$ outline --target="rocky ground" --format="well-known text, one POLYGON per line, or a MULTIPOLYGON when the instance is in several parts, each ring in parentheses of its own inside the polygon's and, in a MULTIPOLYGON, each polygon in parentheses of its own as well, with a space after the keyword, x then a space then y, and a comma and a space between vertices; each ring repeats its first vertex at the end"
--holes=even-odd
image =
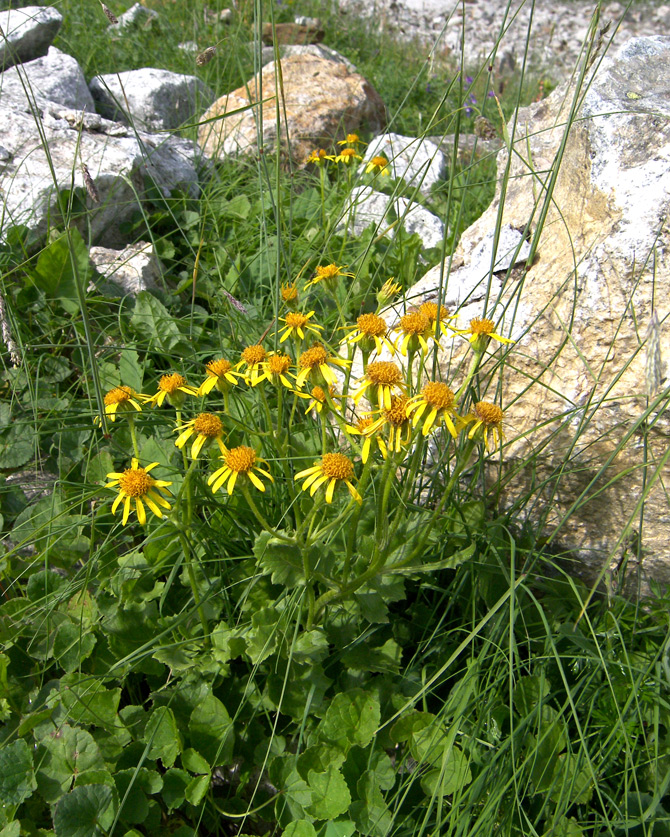
MULTIPOLYGON (((338 0, 339 13, 373 18, 380 28, 420 42, 437 58, 449 55, 460 59, 463 50, 464 64, 468 69, 492 63, 496 71, 512 71, 522 64, 530 27, 529 66, 533 72, 545 73, 555 82, 563 81, 573 70, 576 65, 592 20, 596 3, 577 0, 512 0, 508 3, 498 0, 375 0, 338 0)), ((670 35, 670 4, 647 3, 635 4, 626 12, 627 3, 611 2, 603 4, 598 25, 599 30, 610 22, 604 41, 614 38, 614 47, 634 36, 670 35)))

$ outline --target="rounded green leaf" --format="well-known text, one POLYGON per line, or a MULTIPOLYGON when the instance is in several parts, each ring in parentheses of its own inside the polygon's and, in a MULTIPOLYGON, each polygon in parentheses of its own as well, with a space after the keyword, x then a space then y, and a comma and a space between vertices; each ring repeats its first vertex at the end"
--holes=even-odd
POLYGON ((304 820, 291 822, 283 831, 283 837, 316 837, 317 832, 311 822, 304 820))
POLYGON ((3 805, 18 805, 31 795, 36 787, 31 752, 25 740, 19 739, 7 745, 3 745, 0 749, 0 799, 3 805))
POLYGON ((85 785, 77 787, 70 793, 62 797, 55 807, 53 818, 54 827, 57 837, 103 837, 111 827, 115 817, 115 802, 113 790, 107 785, 85 785))
POLYGON ((380 706, 376 697, 372 694, 359 689, 353 689, 347 692, 336 695, 329 706, 325 716, 318 728, 319 734, 327 740, 338 744, 347 750, 354 744, 364 748, 370 743, 380 723, 380 706))

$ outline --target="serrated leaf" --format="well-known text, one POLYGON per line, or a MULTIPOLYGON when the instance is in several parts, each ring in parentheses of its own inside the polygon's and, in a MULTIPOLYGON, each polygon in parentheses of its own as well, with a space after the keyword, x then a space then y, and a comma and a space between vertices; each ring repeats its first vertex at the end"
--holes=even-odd
POLYGON ((106 689, 101 682, 85 676, 80 677, 77 673, 64 675, 60 682, 60 691, 61 701, 68 714, 68 719, 73 722, 85 724, 92 724, 103 727, 111 731, 122 725, 117 713, 121 694, 121 688, 106 689))
POLYGON ((311 803, 306 812, 316 819, 332 820, 345 813, 351 804, 351 797, 348 787, 340 770, 331 765, 326 772, 309 771, 308 778, 308 784, 313 794, 311 803))
POLYGON ((120 355, 119 364, 119 372, 120 378, 124 385, 129 386, 138 393, 142 391, 143 381, 143 368, 139 361, 139 356, 137 351, 133 349, 124 348, 120 355))
POLYGON ((0 747, 0 804, 16 806, 20 804, 31 795, 37 786, 33 770, 32 754, 25 740, 19 739, 0 747))
POLYGON ((55 492, 43 497, 22 511, 16 519, 12 531, 12 539, 19 542, 33 543, 38 551, 43 549, 54 525, 53 521, 62 512, 62 506, 59 494, 55 492))
POLYGON ((59 661, 65 672, 72 672, 79 668, 80 664, 90 656, 96 644, 95 634, 71 622, 64 622, 58 629, 54 642, 53 650, 54 658, 59 661))
POLYGON ((350 810, 360 834, 372 837, 385 837, 391 829, 393 822, 393 817, 381 793, 373 772, 367 770, 360 778, 357 784, 359 799, 352 804, 350 810))
POLYGON ((232 756, 234 737, 232 720, 223 703, 215 695, 210 694, 196 706, 191 715, 189 722, 190 741, 194 749, 203 755, 210 765, 224 765, 230 763, 232 756))
POLYGON ((304 585, 304 572, 301 552, 297 545, 289 544, 274 537, 269 532, 262 532, 257 536, 253 547, 253 551, 261 570, 269 574, 273 584, 278 584, 288 588, 304 585))
POLYGON ((146 725, 144 733, 144 739, 147 744, 149 758, 160 758, 165 767, 172 767, 182 748, 181 741, 174 713, 169 707, 162 706, 154 709, 146 725))
POLYGON ((41 739, 38 750, 36 776, 39 791, 48 803, 56 802, 71 786, 75 776, 88 770, 107 769, 97 744, 89 732, 66 725, 41 739))
POLYGON ((181 344, 183 349, 185 341, 176 323, 162 303, 148 291, 141 291, 136 295, 135 306, 131 319, 131 324, 134 329, 151 348, 158 349, 167 354, 174 352, 181 344))
POLYGON ((86 480, 90 483, 103 484, 107 478, 107 474, 114 471, 114 461, 109 451, 103 450, 95 456, 91 458, 87 465, 86 474, 86 480))
POLYGON ((379 725, 381 715, 379 702, 374 694, 358 689, 354 689, 335 696, 327 710, 325 716, 318 727, 318 732, 321 737, 329 741, 336 743, 346 751, 354 744, 364 748, 370 743, 379 725))
POLYGON ((71 792, 60 799, 55 808, 53 818, 54 827, 57 837, 104 837, 113 824, 115 815, 115 796, 112 788, 105 785, 84 785, 76 788, 71 792))

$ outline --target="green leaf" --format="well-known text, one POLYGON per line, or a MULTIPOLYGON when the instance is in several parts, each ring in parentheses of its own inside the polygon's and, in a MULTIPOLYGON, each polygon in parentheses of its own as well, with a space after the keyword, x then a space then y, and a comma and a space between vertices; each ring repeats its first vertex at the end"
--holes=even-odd
POLYGON ((16 423, 0 434, 0 468, 11 469, 18 468, 31 460, 36 450, 36 446, 33 440, 34 434, 32 425, 16 423))
POLYGON ((59 730, 42 737, 37 753, 37 764, 36 777, 39 791, 48 803, 54 802, 68 790, 76 776, 88 770, 104 770, 106 767, 97 744, 87 731, 64 724, 59 730))
POLYGON ((312 802, 307 809, 307 813, 317 819, 334 819, 346 812, 351 804, 351 796, 347 785, 341 772, 335 766, 330 766, 326 772, 309 771, 308 778, 308 784, 313 794, 312 802))
POLYGON ((393 822, 393 817, 380 791, 374 772, 366 771, 360 778, 357 784, 357 789, 360 799, 351 805, 351 814, 354 818, 359 833, 371 837, 384 837, 390 832, 393 822))
POLYGON ((100 484, 107 481, 107 474, 115 470, 113 458, 108 450, 103 450, 89 460, 86 471, 86 480, 90 483, 100 484))
POLYGON ((229 764, 232 758, 234 739, 233 725, 231 717, 221 701, 210 693, 196 706, 191 715, 189 723, 190 738, 192 746, 207 759, 210 765, 224 765, 229 764))
POLYGON ((325 716, 319 725, 318 732, 322 737, 339 745, 346 751, 354 744, 364 748, 370 743, 379 725, 381 713, 378 699, 371 693, 366 692, 361 689, 354 689, 335 696, 327 710, 325 716))
POLYGON ((273 607, 267 607, 253 613, 250 627, 245 636, 247 643, 247 654, 254 665, 260 663, 273 653, 277 645, 279 637, 278 623, 281 616, 273 607))
POLYGON ((155 771, 144 768, 130 768, 116 772, 114 778, 121 806, 120 815, 124 821, 132 823, 144 823, 149 812, 149 804, 146 795, 157 793, 162 789, 163 783, 162 777, 155 771))
POLYGON ((75 313, 79 307, 79 298, 77 283, 82 290, 87 287, 92 271, 87 248, 77 228, 72 228, 53 240, 41 251, 34 270, 30 275, 35 285, 46 292, 48 297, 60 300, 68 313, 75 313))
POLYGON ((297 545, 285 543, 267 532, 261 532, 256 538, 253 548, 253 552, 261 569, 270 575, 272 583, 291 588, 304 585, 304 571, 301 553, 297 545))
POLYGON ((43 497, 33 504, 24 509, 17 517, 12 530, 12 539, 17 542, 26 542, 33 543, 35 549, 39 551, 45 548, 48 538, 54 527, 59 527, 55 518, 63 511, 59 493, 55 491, 54 493, 43 497))
POLYGON ((426 773, 421 782, 422 786, 427 794, 441 796, 450 795, 469 784, 473 780, 467 756, 458 748, 453 745, 448 752, 444 751, 440 767, 426 773))
POLYGON ((319 837, 352 837, 356 831, 356 827, 354 822, 350 820, 339 820, 336 822, 330 821, 324 824, 324 825, 319 832, 319 837))
POLYGON ((359 671, 397 673, 399 670, 402 653, 401 647, 393 639, 389 639, 380 647, 374 648, 365 643, 360 643, 345 652, 342 656, 342 662, 347 668, 359 671))
POLYGON ((189 783, 185 791, 185 797, 188 802, 193 805, 199 805, 207 792, 211 781, 209 775, 195 776, 189 783))
POLYGON ((169 707, 162 706, 154 709, 145 727, 144 739, 148 746, 148 758, 160 758, 164 766, 168 768, 173 766, 177 756, 181 752, 182 746, 177 724, 173 712, 169 707))
POLYGON ((239 219, 244 220, 248 217, 251 210, 251 204, 248 198, 245 194, 238 194, 227 202, 223 210, 225 216, 231 216, 239 219))
POLYGON ((19 821, 15 820, 3 827, 0 831, 0 837, 20 837, 21 825, 19 821))
POLYGON ((60 685, 61 702, 68 713, 68 719, 73 722, 85 724, 93 724, 114 731, 121 723, 117 713, 121 694, 121 688, 106 689, 101 682, 85 676, 80 676, 76 673, 71 673, 61 678, 60 685))
POLYGON ((90 656, 96 644, 96 638, 94 634, 71 622, 66 622, 59 626, 55 639, 53 650, 55 659, 59 661, 66 672, 74 672, 84 660, 90 656))
POLYGON ((293 659, 297 662, 320 662, 328 656, 329 644, 325 634, 320 629, 314 629, 302 633, 298 636, 290 652, 293 659))
POLYGON ((133 349, 124 348, 120 355, 119 364, 119 373, 121 381, 124 385, 129 386, 137 392, 141 392, 143 384, 143 368, 139 361, 139 356, 137 351, 133 349))
POLYGON ((205 774, 210 772, 210 765, 196 750, 189 748, 182 753, 181 759, 183 767, 193 773, 200 774, 205 774))
POLYGON ((526 676, 519 679, 516 684, 513 691, 513 702, 515 710, 522 718, 530 715, 549 693, 549 685, 545 677, 540 676, 526 676))
POLYGON ((185 799, 185 794, 192 777, 185 771, 178 768, 173 768, 164 773, 163 780, 162 798, 170 811, 181 806, 185 799))
POLYGON ((180 347, 186 351, 185 341, 176 323, 162 303, 148 291, 141 291, 136 295, 135 306, 131 320, 131 324, 144 343, 148 343, 150 348, 159 350, 167 354, 171 353, 180 347))
POLYGON ((72 792, 62 797, 55 807, 53 818, 54 827, 57 837, 96 837, 106 835, 114 822, 115 812, 115 801, 113 789, 105 785, 86 785, 80 787, 76 787, 72 792))
POLYGON ((25 740, 20 739, 0 747, 0 804, 16 806, 20 804, 31 795, 37 786, 33 770, 32 754, 25 740))
POLYGON ((317 833, 311 822, 306 820, 300 820, 289 824, 283 831, 283 837, 317 837, 317 833))

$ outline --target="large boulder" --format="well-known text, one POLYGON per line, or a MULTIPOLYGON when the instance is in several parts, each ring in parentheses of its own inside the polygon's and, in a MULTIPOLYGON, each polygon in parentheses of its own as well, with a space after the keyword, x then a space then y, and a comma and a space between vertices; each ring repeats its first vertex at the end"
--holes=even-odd
POLYGON ((433 186, 443 178, 446 170, 446 158, 437 145, 429 139, 409 137, 393 133, 384 133, 372 139, 366 150, 364 161, 361 168, 365 167, 366 162, 377 156, 383 156, 388 160, 391 177, 404 179, 406 185, 424 194, 428 194, 433 186))
POLYGON ((281 132, 277 126, 276 76, 275 61, 263 67, 260 79, 257 75, 246 85, 222 97, 211 106, 201 119, 214 121, 200 126, 198 140, 208 156, 222 158, 237 154, 258 152, 258 127, 262 114, 262 145, 265 150, 276 149, 278 133, 282 148, 287 147, 287 134, 294 160, 302 165, 313 148, 330 144, 339 133, 355 131, 365 121, 374 130, 380 130, 385 120, 384 105, 374 88, 359 74, 350 72, 344 64, 312 55, 294 55, 281 61, 283 98, 280 104, 281 132), (226 116, 230 111, 246 108, 244 112, 226 116), (250 103, 258 106, 249 108, 250 103))
POLYGON ((90 113, 96 110, 82 71, 77 61, 54 47, 50 47, 47 55, 6 70, 0 75, 0 103, 6 106, 11 102, 23 109, 30 100, 43 104, 47 100, 75 110, 86 110, 90 113))
POLYGON ((32 60, 46 54, 60 28, 63 19, 61 14, 53 7, 26 6, 22 8, 0 11, 0 70, 18 63, 32 60))
MULTIPOLYGON (((626 564, 625 587, 647 592, 649 579, 670 583, 670 506, 668 502, 670 417, 665 360, 670 356, 670 336, 662 326, 670 311, 670 229, 670 37, 632 39, 594 70, 595 79, 578 91, 574 86, 557 88, 549 98, 520 110, 507 129, 514 134, 510 161, 506 149, 498 157, 499 192, 485 214, 463 234, 454 262, 462 267, 444 278, 444 298, 462 301, 459 320, 465 326, 471 317, 488 316, 496 322, 498 332, 517 340, 506 363, 494 351, 486 367, 492 374, 488 397, 498 399, 505 410, 506 444, 502 462, 491 465, 492 486, 500 484, 504 503, 522 501, 531 531, 544 534, 554 546, 580 560, 573 567, 591 578, 622 584, 617 569, 626 564), (501 272, 491 257, 488 269, 477 255, 482 241, 493 238, 497 219, 519 236, 504 246, 513 252, 501 272), (524 238, 535 236, 544 210, 546 214, 533 264, 514 268, 524 238), (478 260, 481 277, 477 284, 467 267, 478 260), (470 276, 471 285, 459 293, 459 277, 470 276)), ((428 273, 408 295, 418 300, 439 288, 439 267, 428 273)), ((444 355, 443 375, 457 385, 464 372, 444 355)))
POLYGON ((214 96, 210 89, 196 77, 153 68, 142 68, 137 70, 95 76, 91 81, 90 90, 97 103, 98 110, 105 118, 126 122, 144 130, 155 131, 176 129, 185 122, 193 120, 196 114, 213 102, 214 96))

